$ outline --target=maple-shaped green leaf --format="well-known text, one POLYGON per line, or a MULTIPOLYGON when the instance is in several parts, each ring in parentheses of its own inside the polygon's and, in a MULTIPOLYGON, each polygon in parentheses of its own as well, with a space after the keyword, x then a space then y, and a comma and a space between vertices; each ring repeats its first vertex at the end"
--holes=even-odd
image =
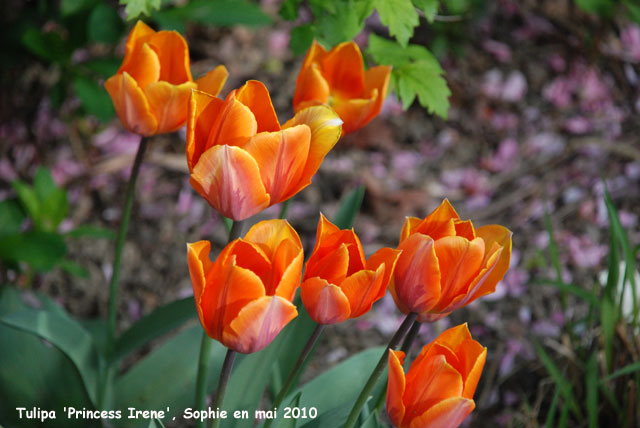
POLYGON ((413 0, 414 5, 421 10, 424 14, 428 22, 432 23, 438 11, 439 0, 413 0))
POLYGON ((419 17, 411 0, 375 0, 374 5, 378 12, 382 24, 389 28, 389 33, 396 38, 403 47, 407 45, 410 38, 412 37, 414 28, 419 24, 419 17))
POLYGON ((120 0, 119 3, 126 6, 125 8, 125 12, 127 16, 127 20, 131 20, 138 17, 140 15, 144 15, 149 16, 153 9, 160 9, 161 5, 161 0, 120 0))
POLYGON ((448 98, 451 94, 446 81, 442 75, 443 72, 439 65, 427 60, 419 60, 394 69, 393 71, 398 94, 403 104, 403 108, 406 109, 412 104, 417 94, 419 103, 430 113, 435 114, 446 119, 449 106, 448 98))
POLYGON ((404 65, 413 61, 424 60, 431 62, 436 67, 440 67, 437 60, 431 52, 423 46, 419 45, 411 44, 401 49, 394 41, 377 36, 374 34, 369 34, 368 51, 375 61, 380 64, 391 65, 395 67, 404 65))

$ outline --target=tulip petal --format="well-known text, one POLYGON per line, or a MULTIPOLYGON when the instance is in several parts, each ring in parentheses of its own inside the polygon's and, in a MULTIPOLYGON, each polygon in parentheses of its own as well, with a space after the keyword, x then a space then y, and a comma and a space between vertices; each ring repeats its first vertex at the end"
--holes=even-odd
POLYGON ((385 275, 385 266, 383 263, 376 271, 368 270, 361 270, 349 276, 340 284, 340 288, 349 301, 351 310, 350 318, 356 318, 368 312, 371 308, 374 302, 383 297, 386 291, 386 284, 382 283, 385 275))
POLYGON ((308 106, 308 102, 312 102, 316 104, 327 104, 330 96, 330 87, 322 74, 318 64, 311 64, 307 69, 303 68, 298 76, 296 90, 294 97, 293 103, 295 111, 299 111, 308 106))
POLYGON ((454 221, 459 220, 459 216, 447 199, 445 199, 438 208, 437 208, 424 219, 421 224, 414 229, 412 233, 421 233, 430 236, 435 240, 439 239, 446 236, 455 236, 455 228, 454 221))
POLYGON ((249 108, 233 98, 224 102, 221 110, 218 114, 210 129, 207 143, 205 149, 218 145, 240 146, 244 145, 247 141, 256 134, 257 124, 255 117, 249 108))
POLYGON ((435 250, 439 263, 440 270, 443 274, 441 280, 441 288, 442 294, 439 301, 434 310, 438 312, 447 308, 453 299, 459 296, 467 293, 468 286, 476 277, 482 266, 482 262, 484 257, 484 241, 479 238, 469 241, 464 238, 456 236, 448 236, 435 241, 435 250))
MULTIPOLYGON (((236 256, 236 263, 238 266, 249 270, 256 274, 260 278, 265 289, 265 294, 269 294, 267 291, 267 283, 270 279, 272 268, 272 264, 269 258, 259 246, 242 238, 234 241, 234 245, 225 254, 226 257, 236 256)), ((223 259, 222 263, 227 263, 223 259)))
POLYGON ((313 252, 315 252, 325 240, 328 236, 336 233, 340 231, 340 229, 332 223, 320 212, 320 216, 316 232, 316 241, 313 252))
POLYGON ((193 168, 205 150, 211 129, 211 125, 219 115, 222 109, 224 102, 218 98, 210 94, 193 89, 189 102, 186 138, 186 151, 188 164, 190 172, 193 172, 193 168))
POLYGON ((384 264, 385 266, 384 276, 382 282, 385 288, 388 285, 398 259, 401 253, 400 250, 384 247, 375 252, 366 262, 366 269, 372 270, 376 270, 380 265, 384 264))
POLYGON ((307 53, 303 62, 302 68, 303 70, 311 66, 314 62, 318 62, 322 60, 327 54, 327 52, 325 48, 315 40, 313 40, 312 44, 307 53))
MULTIPOLYGON (((294 297, 301 280, 304 257, 302 249, 293 240, 283 240, 276 251, 273 262, 273 275, 275 287, 272 293, 286 299, 292 301, 294 297)), ((267 293, 271 294, 269 287, 267 293)))
POLYGON ((415 229, 424 221, 416 217, 406 217, 402 227, 399 242, 400 243, 409 236, 414 233, 415 229))
POLYGON ((175 31, 162 31, 154 33, 150 38, 148 42, 158 55, 160 63, 160 80, 176 85, 186 82, 193 81, 190 69, 188 47, 185 40, 180 34, 175 31))
POLYGON ((256 135, 243 147, 258 163, 262 180, 267 192, 270 196, 272 205, 288 199, 302 189, 302 176, 309 151, 311 133, 309 127, 305 125, 300 125, 277 132, 263 132, 256 135))
POLYGON ((302 124, 308 125, 311 131, 310 149, 307 161, 302 178, 303 186, 311 182, 311 177, 315 174, 327 153, 332 149, 337 142, 341 134, 341 129, 342 121, 339 117, 333 110, 326 106, 312 106, 304 109, 300 111, 281 128, 285 129, 302 124))
POLYGON ((150 38, 155 32, 154 30, 142 21, 139 20, 129 34, 125 47, 125 53, 123 62, 118 71, 119 74, 127 70, 131 63, 131 62, 139 60, 139 50, 150 38))
POLYGON ((248 107, 255 117, 257 124, 257 132, 276 132, 280 130, 280 125, 277 116, 273 107, 269 92, 262 82, 255 80, 249 80, 242 87, 232 92, 228 98, 234 98, 244 105, 248 107))
POLYGON ((312 277, 303 282, 301 288, 301 299, 310 317, 316 322, 322 324, 331 324, 344 321, 350 317, 350 305, 348 299, 340 288, 333 284, 331 284, 324 279, 317 277, 312 277))
POLYGON ((136 54, 135 60, 130 62, 129 65, 125 71, 138 83, 138 86, 144 90, 148 84, 159 81, 160 75, 160 62, 157 54, 147 43, 143 43, 136 54))
POLYGON ((197 89, 204 92, 214 96, 218 95, 225 83, 228 77, 228 71, 224 65, 219 65, 201 77, 196 80, 197 89))
POLYGON ((344 136, 363 127, 375 117, 374 107, 377 103, 378 93, 376 89, 370 98, 365 99, 361 98, 344 98, 336 97, 331 104, 332 107, 344 122, 342 131, 344 136))
POLYGON ((322 59, 321 64, 323 74, 332 90, 341 97, 348 98, 361 98, 365 90, 364 79, 364 62, 358 45, 354 42, 345 42, 336 46, 322 59))
POLYGON ((186 82, 180 85, 172 85, 164 81, 149 83, 144 90, 150 105, 153 114, 156 118, 158 122, 158 126, 157 133, 163 133, 172 132, 180 128, 186 123, 188 110, 188 101, 193 88, 196 86, 194 82, 186 82))
POLYGON ((282 328, 298 315, 296 308, 291 302, 278 296, 265 296, 251 302, 240 311, 235 319, 224 330, 222 343, 230 348, 242 353, 251 353, 259 351, 269 345, 282 328))
POLYGON ((121 74, 117 74, 109 78, 105 83, 105 87, 112 99, 116 111, 120 120, 125 128, 132 132, 146 136, 155 135, 157 128, 157 121, 151 112, 149 103, 141 89, 136 82, 126 71, 121 74))
POLYGON ((462 397, 472 399, 484 367, 486 359, 487 349, 481 345, 476 341, 472 339, 466 339, 455 352, 460 358, 460 366, 456 367, 460 372, 464 381, 464 385, 462 397))
POLYGON ((503 247, 502 251, 495 267, 476 293, 478 297, 488 294, 494 291, 498 282, 502 280, 510 265, 510 259, 512 247, 512 232, 503 226, 495 225, 488 225, 478 228, 476 232, 478 237, 482 238, 485 242, 486 248, 492 248, 494 242, 503 247))
POLYGON ((286 220, 280 219, 269 220, 262 221, 252 226, 245 235, 244 239, 260 246, 270 260, 274 260, 276 250, 282 241, 287 240, 292 240, 301 251, 303 246, 297 233, 286 220))
POLYGON ((473 224, 470 220, 463 221, 459 220, 454 222, 454 226, 456 231, 456 236, 464 237, 470 241, 476 238, 476 233, 473 224))
POLYGON ((387 412, 392 423, 395 427, 400 427, 404 418, 405 412, 405 406, 403 402, 403 398, 406 386, 406 381, 403 366, 402 366, 405 355, 403 351, 398 351, 390 350, 388 357, 388 377, 386 403, 387 412))
POLYGON ((376 97, 376 101, 372 109, 373 116, 376 116, 380 111, 387 95, 391 74, 391 66, 379 65, 366 70, 364 75, 365 87, 365 93, 370 94, 369 97, 372 98, 372 92, 376 88, 378 96, 376 97))
POLYGON ((307 262, 305 272, 304 278, 319 277, 333 284, 339 284, 348 276, 349 260, 349 251, 346 243, 342 243, 337 246, 328 247, 331 251, 321 252, 314 252, 307 262))
POLYGON ((439 301, 441 294, 441 272, 435 250, 433 238, 417 233, 410 236, 401 243, 397 248, 403 251, 396 264, 394 276, 394 294, 399 301, 413 312, 427 312, 439 301))
POLYGON ((257 163, 247 152, 240 148, 223 145, 225 146, 215 146, 208 150, 202 155, 192 171, 190 182, 197 192, 226 217, 236 220, 243 220, 257 213, 269 205, 269 197, 261 181, 257 163))
POLYGON ((209 256, 211 246, 209 241, 202 240, 194 243, 187 244, 187 255, 190 277, 192 282, 194 298, 201 323, 204 325, 204 319, 200 302, 202 293, 206 286, 206 277, 213 266, 209 256))
POLYGON ((444 345, 453 350, 457 349, 462 343, 472 338, 470 331, 469 331, 467 323, 464 323, 457 326, 449 328, 439 335, 436 341, 444 345))
POLYGON ((409 428, 422 428, 426 427, 433 428, 457 428, 473 410, 475 408, 475 404, 473 400, 460 397, 453 397, 444 400, 436 404, 424 413, 411 421, 409 428))

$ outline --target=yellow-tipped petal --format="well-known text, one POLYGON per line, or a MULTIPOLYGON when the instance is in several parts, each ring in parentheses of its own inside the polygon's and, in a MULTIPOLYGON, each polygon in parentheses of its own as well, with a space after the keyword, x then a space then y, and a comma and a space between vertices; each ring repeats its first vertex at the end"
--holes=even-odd
POLYGON ((110 77, 105 83, 105 87, 112 99, 116 111, 120 120, 125 128, 132 132, 146 136, 150 136, 155 134, 157 130, 157 121, 150 108, 149 103, 143 92, 134 79, 126 72, 110 77))
POLYGON ((148 84, 159 81, 160 75, 160 63, 157 53, 145 42, 139 49, 136 56, 135 61, 131 61, 129 65, 125 71, 136 81, 141 89, 145 90, 148 84))
POLYGON ((148 42, 158 55, 160 62, 160 80, 176 85, 189 81, 193 81, 190 69, 189 54, 187 43, 181 35, 174 31, 162 31, 154 33, 150 38, 148 42))
POLYGON ((422 428, 426 427, 433 428, 457 428, 472 411, 475 407, 475 401, 460 397, 453 397, 442 401, 429 408, 426 412, 412 420, 408 428, 422 428))
POLYGON ((226 81, 228 77, 228 71, 224 65, 220 65, 215 68, 211 70, 203 76, 196 80, 197 88, 199 90, 207 93, 211 95, 216 96, 219 94, 226 81))
POLYGON ((323 58, 321 62, 323 74, 332 90, 341 97, 350 98, 362 98, 365 89, 364 82, 364 62, 358 45, 354 42, 345 42, 336 46, 323 58))
POLYGON ((156 118, 158 122, 158 126, 157 133, 163 133, 172 132, 180 128, 185 125, 187 119, 188 107, 188 102, 193 88, 195 88, 195 83, 191 82, 186 82, 180 85, 172 85, 163 81, 148 84, 144 91, 150 105, 153 114, 156 118))
POLYGON ((193 90, 189 101, 186 140, 186 150, 188 165, 191 172, 201 156, 205 151, 211 130, 211 125, 216 119, 222 110, 224 102, 218 98, 202 91, 193 90))
POLYGON ((255 80, 249 80, 242 87, 230 94, 229 98, 235 98, 244 105, 248 107, 255 117, 257 124, 257 132, 276 132, 280 130, 280 125, 277 116, 273 107, 269 92, 262 82, 255 80))
POLYGON ((301 287, 301 298, 306 309, 310 317, 319 324, 331 324, 341 322, 349 318, 350 314, 350 306, 349 301, 341 289, 335 285, 330 283, 323 279, 318 277, 313 277, 304 281, 301 287))
POLYGON ((398 427, 402 426, 402 422, 404 418, 406 409, 403 400, 406 384, 405 373, 402 365, 404 360, 405 354, 401 351, 390 350, 388 357, 388 378, 386 404, 387 412, 391 421, 394 426, 398 427))

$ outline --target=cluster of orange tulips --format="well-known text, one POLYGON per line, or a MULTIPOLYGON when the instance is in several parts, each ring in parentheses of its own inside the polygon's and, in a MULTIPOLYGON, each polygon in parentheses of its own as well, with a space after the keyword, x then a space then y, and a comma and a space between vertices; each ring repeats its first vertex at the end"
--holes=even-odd
MULTIPOLYGON (((188 263, 197 311, 206 334, 232 350, 249 354, 265 348, 298 313, 294 300, 299 286, 301 301, 310 317, 319 325, 333 324, 364 315, 389 289, 399 309, 415 323, 435 321, 493 291, 510 266, 511 232, 503 226, 492 225, 475 228, 470 220, 462 221, 447 199, 424 219, 409 217, 405 221, 397 248, 382 248, 366 259, 360 240, 353 230, 342 230, 320 215, 314 248, 305 265, 300 237, 286 220, 267 220, 254 225, 243 237, 234 237, 212 262, 210 241, 188 244, 188 263)), ((235 221, 242 221, 272 205, 286 201, 308 185, 324 159, 343 134, 360 129, 379 113, 388 89, 391 67, 379 66, 365 70, 362 56, 356 43, 342 43, 328 52, 315 41, 304 60, 293 101, 294 117, 280 125, 267 88, 260 81, 250 81, 229 93, 224 100, 217 97, 228 75, 223 65, 194 81, 190 73, 187 43, 177 32, 156 31, 139 21, 128 37, 123 65, 105 84, 124 128, 145 136, 174 131, 187 123, 186 155, 192 187, 217 211, 235 221)), ((474 408, 473 396, 485 362, 486 349, 472 339, 466 324, 449 329, 423 348, 406 375, 402 366, 405 353, 393 350, 382 357, 388 366, 387 412, 396 427, 456 427, 474 408)))

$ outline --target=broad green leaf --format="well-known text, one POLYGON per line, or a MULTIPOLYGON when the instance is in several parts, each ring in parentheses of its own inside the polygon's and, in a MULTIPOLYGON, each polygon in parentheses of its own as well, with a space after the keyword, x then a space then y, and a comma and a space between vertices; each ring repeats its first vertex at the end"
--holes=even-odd
MULTIPOLYGON (((183 331, 163 344, 139 361, 129 371, 115 380, 114 408, 126 410, 129 406, 139 409, 155 409, 160 410, 170 407, 170 415, 179 415, 185 408, 194 406, 194 394, 199 352, 203 328, 198 324, 183 331)), ((216 382, 226 350, 222 345, 214 341, 212 345, 208 376, 208 386, 207 391, 211 391, 215 388, 216 382)), ((117 425, 128 426, 126 419, 119 424, 115 421, 117 425)))
POLYGON ((598 377, 597 354, 595 350, 589 359, 587 363, 585 375, 586 404, 589 423, 589 428, 598 428, 598 409, 599 405, 598 398, 598 377))
POLYGON ((72 275, 77 277, 84 278, 88 278, 89 274, 86 269, 79 264, 71 260, 67 259, 62 259, 58 264, 60 268, 72 275))
POLYGON ((384 347, 374 347, 361 352, 339 364, 310 381, 293 394, 302 393, 300 407, 316 407, 318 416, 315 420, 298 420, 298 427, 312 428, 339 427, 344 423, 356 399, 384 351, 384 347), (337 393, 327 393, 328 388, 337 393))
POLYGON ((341 229, 348 229, 352 228, 363 201, 364 197, 365 189, 364 185, 360 185, 360 186, 352 190, 344 197, 338 210, 333 220, 334 224, 341 229))
POLYGON ((1 316, 0 322, 6 325, 32 334, 48 341, 55 346, 71 360, 80 374, 87 393, 93 403, 97 403, 98 372, 101 362, 90 334, 78 323, 70 318, 59 313, 29 309, 25 309, 21 311, 1 316))
POLYGON ((124 357, 155 339, 182 325, 186 322, 197 318, 193 297, 188 297, 170 303, 155 310, 135 323, 119 337, 116 343, 114 359, 120 359, 124 357))
POLYGON ((53 31, 44 33, 35 27, 29 27, 23 32, 21 39, 22 43, 30 52, 44 60, 52 62, 64 62, 70 57, 70 51, 59 33, 53 31))
POLYGON ((149 428, 165 428, 164 424, 158 419, 152 419, 149 424, 148 427, 149 428))
POLYGON ((435 17, 438 11, 439 4, 439 0, 413 0, 414 5, 425 13, 425 17, 429 23, 433 23, 435 17))
POLYGON ((423 46, 419 45, 411 44, 404 48, 400 48, 397 43, 391 40, 380 37, 372 33, 369 37, 368 51, 377 63, 395 66, 396 67, 409 64, 415 61, 424 60, 430 62, 432 67, 439 70, 440 73, 444 73, 437 60, 429 50, 423 46))
POLYGON ((382 428, 382 425, 379 420, 379 413, 376 409, 374 411, 370 413, 361 426, 361 428, 382 428))
POLYGON ((310 24, 303 24, 292 29, 290 38, 289 45, 294 55, 298 56, 304 54, 308 50, 312 43, 315 35, 315 28, 310 24))
MULTIPOLYGON (((46 427, 63 428, 88 427, 87 421, 70 419, 61 416, 65 406, 71 406, 79 409, 93 407, 85 391, 82 380, 72 362, 57 348, 30 333, 0 323, 0 398, 0 413, 3 425, 9 428, 16 427, 25 428, 40 427, 44 425, 38 420, 19 419, 16 407, 25 407, 29 409, 35 407, 56 411, 57 418, 46 421, 46 427)), ((0 317, 8 316, 13 313, 25 310, 27 306, 23 303, 20 295, 12 286, 0 286, 0 317)))
POLYGON ((32 187, 20 180, 16 180, 11 183, 13 188, 17 195, 20 202, 31 219, 34 223, 39 224, 41 213, 41 208, 39 199, 37 194, 32 187))
POLYGON ((630 1, 623 2, 627 8, 629 18, 637 24, 640 24, 640 5, 636 4, 634 4, 630 1))
MULTIPOLYGON (((297 424, 297 419, 295 418, 284 419, 283 417, 280 417, 273 425, 274 428, 296 428, 297 424)), ((300 392, 295 395, 287 405, 278 410, 280 416, 282 416, 285 407, 294 408, 300 408, 300 400, 303 392, 300 392)))
POLYGON ((96 0, 60 0, 60 12, 62 16, 66 16, 70 15, 86 10, 90 8, 95 4, 96 4, 96 0))
POLYGON ((278 14, 284 19, 288 21, 293 21, 298 17, 299 5, 302 0, 284 0, 281 5, 278 14))
POLYGON ((49 171, 45 167, 39 166, 34 176, 33 183, 33 188, 39 200, 42 201, 48 198, 51 194, 55 192, 58 188, 49 171))
POLYGON ((397 39, 401 46, 406 47, 410 38, 412 37, 414 29, 419 23, 419 17, 411 1, 412 0, 374 0, 374 5, 378 12, 382 23, 389 29, 389 33, 397 39))
POLYGON ((272 22, 271 18, 262 11, 259 6, 254 3, 243 0, 192 0, 183 6, 160 11, 153 13, 153 19, 157 21, 164 29, 171 29, 183 32, 185 23, 191 21, 212 26, 225 26, 244 25, 252 27, 256 27, 270 24, 272 22))
POLYGON ((572 386, 570 382, 565 377, 557 366, 541 345, 534 343, 536 351, 540 360, 558 388, 565 402, 564 408, 570 409, 580 418, 582 415, 575 399, 572 386))
POLYGON ((583 10, 586 12, 595 14, 607 17, 611 16, 614 10, 615 6, 615 1, 611 0, 576 0, 576 4, 583 10))
POLYGON ((93 59, 82 63, 81 65, 85 67, 92 72, 104 78, 107 78, 115 74, 119 68, 121 62, 121 58, 102 58, 98 59, 93 59))
POLYGON ((40 211, 39 215, 40 221, 40 227, 44 230, 50 232, 55 232, 61 222, 67 215, 69 206, 68 204, 66 191, 56 185, 49 171, 45 168, 39 167, 34 177, 34 181, 33 188, 39 200, 40 211))
POLYGON ((18 233, 25 218, 24 213, 20 207, 20 205, 16 199, 6 199, 0 202, 0 237, 5 235, 18 233))
POLYGON ((99 239, 115 239, 115 234, 112 230, 105 228, 94 226, 84 225, 80 225, 65 234, 65 236, 73 238, 85 237, 89 237, 99 239))
POLYGON ((396 82, 398 94, 403 104, 403 108, 406 109, 412 104, 417 94, 419 103, 430 113, 435 114, 446 119, 449 106, 449 102, 448 98, 451 94, 446 81, 442 76, 442 70, 439 65, 434 65, 432 61, 420 60, 394 69, 393 72, 396 82))
POLYGON ((342 9, 335 14, 324 14, 317 19, 316 31, 319 37, 327 47, 332 47, 342 42, 349 41, 359 34, 364 25, 364 21, 360 20, 358 12, 355 8, 351 8, 346 5, 342 9))
POLYGON ((17 262, 24 261, 38 271, 47 271, 52 269, 62 260, 66 253, 67 249, 62 236, 54 233, 44 232, 34 230, 26 232, 0 237, 0 259, 17 262))
POLYGON ((105 43, 115 43, 120 39, 125 27, 119 15, 115 9, 105 4, 99 4, 94 8, 89 16, 87 28, 87 36, 90 41, 105 43))
POLYGON ((105 122, 109 120, 114 116, 115 112, 111 99, 105 89, 92 80, 78 75, 73 81, 72 85, 76 95, 77 95, 87 112, 94 115, 100 120, 105 122))
POLYGON ((127 20, 131 20, 136 18, 141 15, 149 16, 153 10, 158 10, 161 6, 161 0, 121 0, 118 2, 122 5, 126 5, 125 12, 127 16, 127 20))

